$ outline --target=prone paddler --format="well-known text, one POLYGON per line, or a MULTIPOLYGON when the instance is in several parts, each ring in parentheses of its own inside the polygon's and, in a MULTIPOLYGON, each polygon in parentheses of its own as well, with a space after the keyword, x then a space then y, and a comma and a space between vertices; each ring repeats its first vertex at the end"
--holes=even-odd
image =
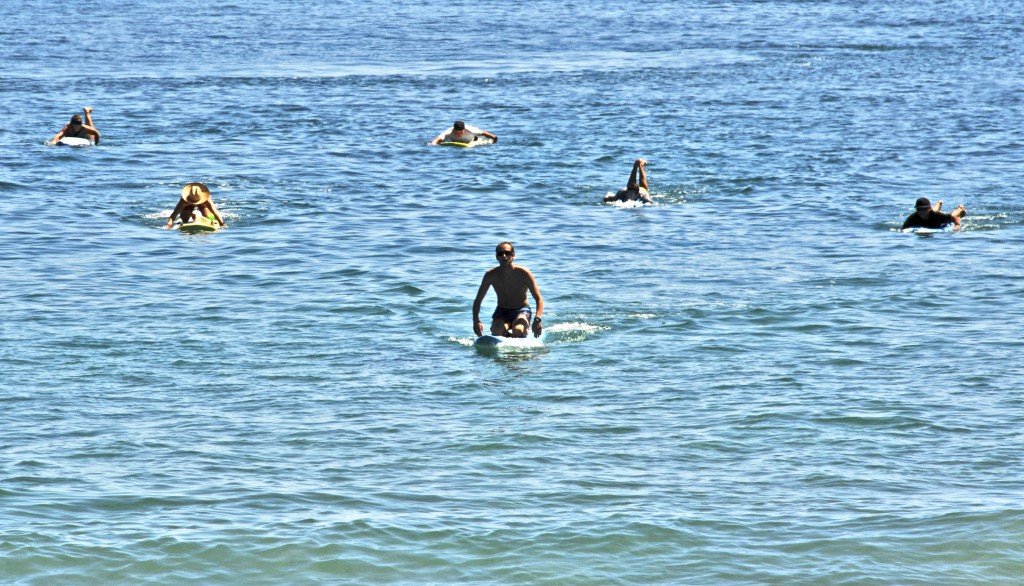
POLYGON ((100 131, 95 127, 92 117, 93 108, 84 106, 83 111, 85 118, 84 124, 82 117, 77 114, 73 115, 68 123, 59 131, 53 137, 48 144, 54 145, 63 138, 82 138, 92 140, 97 146, 100 142, 100 131))
POLYGON ((950 213, 940 211, 943 203, 940 199, 933 205, 927 197, 919 197, 915 203, 915 212, 908 216, 901 227, 901 231, 913 227, 920 227, 934 229, 941 229, 953 223, 953 231, 959 230, 961 226, 961 218, 967 215, 965 207, 961 204, 950 213))
POLYGON ((466 144, 470 144, 482 137, 491 139, 495 144, 499 138, 494 134, 471 125, 467 125, 464 121, 456 120, 453 125, 439 134, 431 141, 430 145, 438 145, 444 142, 466 144))
POLYGON ((198 182, 192 182, 184 186, 179 200, 167 220, 165 228, 170 229, 174 224, 175 220, 179 219, 183 224, 198 222, 204 219, 214 226, 223 228, 227 226, 222 216, 212 200, 209 188, 205 184, 198 182))

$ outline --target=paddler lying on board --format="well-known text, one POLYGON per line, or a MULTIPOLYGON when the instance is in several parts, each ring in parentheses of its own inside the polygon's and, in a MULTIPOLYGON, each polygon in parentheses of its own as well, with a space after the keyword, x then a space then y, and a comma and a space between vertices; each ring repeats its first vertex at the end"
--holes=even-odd
POLYGON ((185 224, 199 221, 200 216, 212 221, 218 222, 222 228, 227 226, 223 218, 210 198, 210 191, 204 184, 197 182, 186 184, 182 190, 182 194, 176 206, 168 218, 165 228, 171 228, 176 218, 185 224))
POLYGON ((483 334, 483 324, 479 319, 481 304, 489 288, 493 287, 498 299, 497 307, 492 316, 490 333, 495 336, 522 338, 526 337, 531 325, 531 309, 528 303, 527 290, 531 293, 537 304, 537 313, 532 322, 532 330, 536 338, 542 334, 541 316, 544 309, 544 303, 532 273, 525 267, 513 265, 515 251, 511 242, 503 242, 496 246, 496 257, 500 265, 487 271, 484 276, 473 304, 473 330, 478 337, 483 334))
POLYGON ((498 137, 491 133, 470 125, 466 125, 463 121, 458 120, 453 123, 453 126, 440 133, 430 144, 437 145, 443 142, 454 142, 468 144, 476 140, 482 136, 491 139, 495 144, 498 140, 498 137))
POLYGON ((618 201, 640 201, 644 203, 652 203, 645 171, 646 160, 642 159, 636 159, 633 166, 626 188, 620 190, 614 194, 609 194, 605 196, 603 202, 608 203, 618 201), (639 175, 639 183, 637 180, 639 175))
POLYGON ((935 229, 940 229, 950 224, 954 224, 954 231, 959 230, 961 226, 961 218, 968 214, 962 204, 950 213, 941 212, 942 203, 941 199, 933 206, 927 197, 919 197, 915 203, 916 212, 907 217, 902 226, 901 230, 913 227, 921 227, 935 229))
POLYGON ((84 106, 83 111, 85 115, 85 124, 83 124, 82 117, 77 114, 72 116, 70 122, 63 127, 51 140, 48 144, 56 144, 61 138, 84 138, 93 140, 94 144, 100 144, 100 134, 99 130, 95 128, 91 115, 93 108, 84 106))

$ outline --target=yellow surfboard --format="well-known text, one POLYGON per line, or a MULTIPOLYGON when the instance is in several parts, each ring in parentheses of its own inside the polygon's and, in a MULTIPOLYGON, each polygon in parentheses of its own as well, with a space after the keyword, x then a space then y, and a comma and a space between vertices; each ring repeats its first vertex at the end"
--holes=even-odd
POLYGON ((439 142, 437 146, 447 146, 463 148, 469 148, 486 144, 493 144, 494 140, 484 137, 480 137, 475 140, 468 143, 449 141, 439 142))
POLYGON ((220 228, 219 222, 209 219, 205 217, 201 217, 195 222, 181 224, 178 228, 181 232, 191 233, 214 232, 220 228))

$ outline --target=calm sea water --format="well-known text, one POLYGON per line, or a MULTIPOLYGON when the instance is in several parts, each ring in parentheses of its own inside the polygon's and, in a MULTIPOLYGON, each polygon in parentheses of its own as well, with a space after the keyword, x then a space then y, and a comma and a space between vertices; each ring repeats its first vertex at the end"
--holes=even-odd
POLYGON ((0 134, 0 580, 4 584, 1004 584, 1024 582, 1024 399, 1024 262, 1024 131, 1024 2, 739 1, 447 2, 45 2, 16 0, 0 5, 3 123, 0 134), (483 355, 471 348, 471 303, 498 241, 514 240, 519 262, 534 271, 546 302, 544 351, 483 355), (231 227, 217 234, 190 236, 159 229, 185 182, 207 182, 231 227), (923 238, 896 230, 919 195, 970 211, 961 233, 923 238), (81 106, 93 106, 102 146, 75 150, 43 145, 81 106), (601 206, 600 197, 623 186, 635 157, 647 158, 655 206, 601 206), (466 151, 425 145, 458 117, 499 135, 499 144, 466 151))

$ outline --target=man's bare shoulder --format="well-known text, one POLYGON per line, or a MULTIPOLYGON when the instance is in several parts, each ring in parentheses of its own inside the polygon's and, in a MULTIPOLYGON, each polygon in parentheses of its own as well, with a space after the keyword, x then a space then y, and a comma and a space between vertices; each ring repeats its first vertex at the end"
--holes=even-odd
POLYGON ((516 265, 514 268, 516 275, 525 277, 527 276, 532 277, 532 272, 526 266, 516 265))

